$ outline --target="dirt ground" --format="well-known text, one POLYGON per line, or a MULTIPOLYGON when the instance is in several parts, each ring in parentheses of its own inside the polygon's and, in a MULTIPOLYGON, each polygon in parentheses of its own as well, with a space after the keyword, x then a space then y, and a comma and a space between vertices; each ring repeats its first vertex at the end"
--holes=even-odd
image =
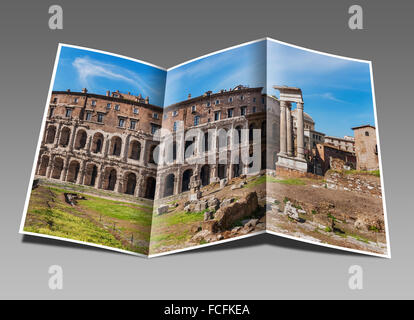
POLYGON ((303 185, 292 185, 268 182, 267 187, 268 204, 267 217, 267 229, 274 232, 285 234, 321 243, 325 243, 342 247, 382 254, 386 254, 386 243, 384 217, 380 184, 380 178, 370 175, 349 175, 337 173, 330 173, 323 180, 313 179, 302 179, 303 185), (285 208, 288 202, 294 207, 299 209, 299 219, 291 219, 285 208))

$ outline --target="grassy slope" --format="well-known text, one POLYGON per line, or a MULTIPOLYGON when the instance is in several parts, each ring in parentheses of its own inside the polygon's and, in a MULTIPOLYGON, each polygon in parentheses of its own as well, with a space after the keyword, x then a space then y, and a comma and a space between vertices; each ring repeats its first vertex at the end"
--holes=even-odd
MULTIPOLYGON (((80 211, 75 207, 70 206, 63 201, 63 193, 66 191, 56 188, 49 188, 41 187, 32 191, 24 230, 30 232, 38 233, 76 240, 127 250, 132 249, 126 246, 112 234, 86 217, 82 217, 85 213, 80 211)), ((87 200, 79 200, 79 207, 87 211, 92 210, 110 218, 125 220, 148 227, 147 237, 149 234, 149 228, 151 224, 151 210, 141 208, 141 206, 89 196, 87 196, 87 200)), ((135 247, 133 250, 142 253, 146 253, 149 248, 135 247)))

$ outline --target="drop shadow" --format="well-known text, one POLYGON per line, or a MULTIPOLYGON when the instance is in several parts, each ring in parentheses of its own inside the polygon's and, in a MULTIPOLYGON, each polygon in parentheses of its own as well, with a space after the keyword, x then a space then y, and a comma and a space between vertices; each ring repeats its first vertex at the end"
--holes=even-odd
MULTIPOLYGON (((51 246, 65 248, 69 248, 87 250, 97 252, 104 251, 108 251, 115 254, 124 255, 124 253, 105 248, 101 248, 92 246, 87 244, 83 244, 72 242, 69 240, 48 238, 40 236, 30 235, 24 234, 22 238, 22 243, 32 245, 30 244, 38 245, 51 246)), ((139 257, 141 256, 136 256, 139 257)))
POLYGON ((377 258, 377 257, 361 253, 346 251, 339 249, 331 248, 315 244, 308 243, 275 235, 267 234, 260 234, 258 235, 241 239, 234 238, 236 239, 233 241, 222 243, 218 243, 214 245, 181 252, 177 254, 194 254, 202 252, 208 252, 232 250, 239 248, 245 248, 263 245, 269 245, 276 247, 285 248, 298 251, 337 255, 344 256, 359 256, 377 258))

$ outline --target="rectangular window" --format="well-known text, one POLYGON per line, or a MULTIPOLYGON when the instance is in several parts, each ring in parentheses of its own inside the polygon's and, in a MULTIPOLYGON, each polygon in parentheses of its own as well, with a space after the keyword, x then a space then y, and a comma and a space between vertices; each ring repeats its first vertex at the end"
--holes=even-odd
POLYGON ((212 104, 208 101, 207 103, 207 107, 210 107, 211 105, 212 104))
POLYGON ((256 106, 253 106, 252 111, 254 113, 256 113, 256 106))
POLYGON ((240 100, 244 100, 244 96, 242 94, 240 97, 240 100))
POLYGON ((99 123, 103 123, 104 118, 104 114, 100 113, 98 113, 97 118, 97 122, 99 123))
POLYGON ((178 115, 178 111, 176 110, 175 109, 172 113, 172 116, 175 117, 178 115))
POLYGON ((220 102, 220 100, 216 100, 215 103, 217 106, 220 102))
POLYGON ((66 110, 65 117, 69 118, 70 117, 72 116, 72 109, 68 108, 66 110))
POLYGON ((130 120, 130 128, 131 130, 135 130, 137 121, 135 120, 130 120))
POLYGON ((229 97, 228 101, 231 102, 233 101, 233 98, 231 97, 229 97))
POLYGON ((92 106, 96 106, 96 100, 92 100, 91 103, 92 106))
POLYGON ((215 113, 214 111, 214 121, 216 121, 220 120, 220 111, 216 111, 215 113))
POLYGON ((233 110, 235 109, 229 109, 227 110, 228 118, 232 118, 233 116, 233 110))
POLYGON ((153 117, 154 119, 158 119, 158 114, 157 113, 153 113, 153 117))
POLYGON ((196 106, 195 105, 191 107, 191 112, 195 112, 196 110, 196 106))
POLYGON ((111 103, 107 103, 106 108, 108 110, 112 109, 111 108, 111 103))
POLYGON ((53 107, 51 107, 49 113, 49 118, 53 116, 55 108, 53 107))
POLYGON ((53 99, 53 103, 56 104, 58 100, 56 97, 53 99))
POLYGON ((244 107, 241 107, 241 113, 240 111, 241 115, 241 116, 245 116, 246 114, 247 107, 246 106, 242 106, 244 107))
POLYGON ((151 124, 151 133, 154 134, 155 134, 155 133, 159 128, 160 130, 160 126, 155 124, 151 124))
POLYGON ((119 118, 119 121, 118 126, 120 127, 124 127, 125 121, 125 119, 123 118, 119 118))
POLYGON ((78 103, 79 99, 78 98, 74 98, 74 102, 75 104, 78 103))
POLYGON ((253 97, 253 102, 256 102, 256 97, 253 97))
POLYGON ((178 121, 175 121, 173 124, 173 130, 174 132, 177 131, 178 127, 178 121))
POLYGON ((134 114, 138 114, 139 112, 138 108, 134 108, 133 111, 134 114))
POLYGON ((118 111, 120 110, 120 105, 118 104, 117 103, 114 107, 115 110, 118 111))
POLYGON ((86 115, 86 119, 87 121, 91 121, 92 117, 92 113, 91 112, 87 112, 86 115))
POLYGON ((265 99, 266 98, 262 97, 262 104, 265 104, 265 99))
POLYGON ((194 126, 195 126, 199 125, 200 121, 200 116, 195 116, 194 119, 194 126))

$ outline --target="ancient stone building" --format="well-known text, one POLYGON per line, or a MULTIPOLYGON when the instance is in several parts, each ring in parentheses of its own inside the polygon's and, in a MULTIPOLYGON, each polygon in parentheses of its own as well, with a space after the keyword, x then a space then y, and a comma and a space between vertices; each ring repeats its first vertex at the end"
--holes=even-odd
POLYGON ((162 198, 188 191, 194 185, 204 186, 225 179, 229 179, 244 174, 254 174, 261 170, 274 167, 278 150, 279 110, 278 100, 262 93, 262 87, 251 88, 240 85, 234 88, 214 93, 209 91, 198 97, 193 97, 189 95, 187 100, 165 107, 163 118, 163 128, 172 133, 171 141, 173 160, 159 165, 158 170, 156 198, 162 198), (241 159, 243 153, 253 157, 253 147, 259 148, 260 162, 257 168, 252 168, 252 164, 245 164, 241 159), (191 129, 198 129, 197 135, 186 140, 178 135, 188 136, 191 129), (254 138, 254 129, 260 129, 260 138, 258 142, 254 138), (186 154, 192 144, 194 148, 190 154, 186 154), (246 139, 242 139, 242 130, 246 135, 246 139))
POLYGON ((87 185, 94 187, 133 195, 137 197, 154 198, 156 178, 156 166, 151 152, 158 144, 153 138, 155 131, 161 127, 162 108, 149 104, 149 99, 118 92, 109 92, 105 95, 89 93, 84 88, 81 92, 61 91, 54 91, 52 94, 45 126, 45 130, 40 150, 36 174, 51 179, 87 185))
POLYGON ((343 138, 336 137, 330 136, 325 136, 324 141, 326 143, 336 147, 340 149, 341 150, 351 152, 355 152, 355 144, 354 137, 346 136, 343 138))
POLYGON ((379 170, 378 149, 376 137, 376 130, 374 126, 368 125, 364 125, 352 128, 354 132, 355 144, 355 150, 357 161, 357 170, 379 170))

